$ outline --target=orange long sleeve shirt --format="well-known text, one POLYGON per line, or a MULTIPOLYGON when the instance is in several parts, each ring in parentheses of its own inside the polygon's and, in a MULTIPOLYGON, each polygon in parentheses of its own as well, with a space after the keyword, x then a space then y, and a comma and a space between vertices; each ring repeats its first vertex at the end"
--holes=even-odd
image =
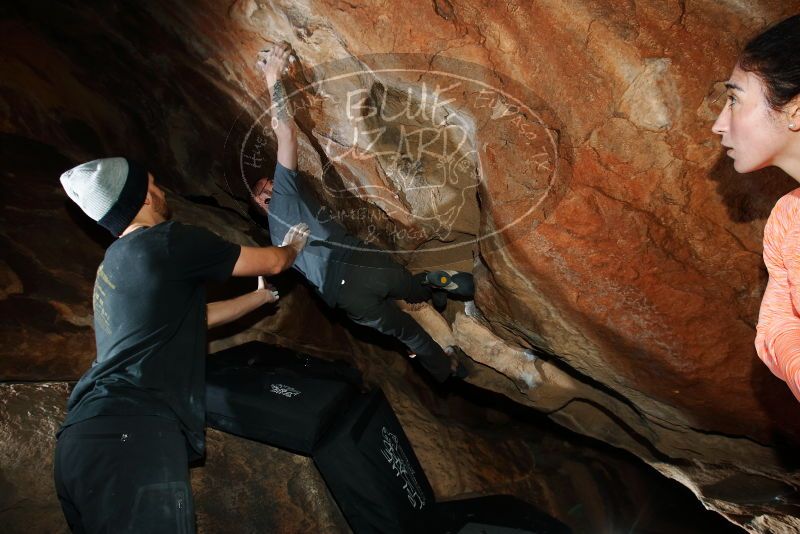
POLYGON ((763 245, 763 258, 769 273, 769 280, 760 308, 755 344, 758 355, 775 375, 785 381, 795 396, 800 402, 800 312, 800 228, 800 187, 782 197, 775 205, 766 224, 763 245))

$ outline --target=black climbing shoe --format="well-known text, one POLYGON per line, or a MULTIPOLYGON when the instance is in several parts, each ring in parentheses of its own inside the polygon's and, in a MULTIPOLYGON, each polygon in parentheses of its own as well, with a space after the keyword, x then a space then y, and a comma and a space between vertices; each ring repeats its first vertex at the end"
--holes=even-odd
POLYGON ((474 297, 474 282, 473 275, 467 272, 438 270, 430 272, 426 274, 425 280, 428 285, 447 291, 449 294, 461 297, 470 298, 474 297))
POLYGON ((425 271, 413 275, 414 280, 421 285, 430 288, 431 294, 430 300, 435 309, 441 312, 447 307, 447 291, 437 287, 429 283, 427 278, 430 273, 425 271))
POLYGON ((458 379, 464 380, 469 376, 470 372, 462 362, 458 362, 458 365, 455 371, 451 372, 451 376, 458 379))

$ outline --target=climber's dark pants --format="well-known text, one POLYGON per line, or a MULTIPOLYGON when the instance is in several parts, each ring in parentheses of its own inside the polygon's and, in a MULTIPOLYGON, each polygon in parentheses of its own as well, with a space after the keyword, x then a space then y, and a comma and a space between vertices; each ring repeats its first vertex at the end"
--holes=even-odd
POLYGON ((392 260, 388 253, 375 251, 357 251, 350 256, 336 305, 347 313, 350 319, 359 324, 370 327, 400 340, 416 355, 420 362, 433 376, 437 381, 443 382, 450 375, 450 360, 445 354, 443 350, 413 318, 398 308, 394 300, 401 299, 411 303, 423 302, 431 298, 430 289, 419 282, 402 266, 392 260))
POLYGON ((75 533, 155 533, 195 533, 194 510, 189 480, 186 441, 177 423, 163 418, 152 416, 98 416, 67 427, 59 436, 56 447, 54 470, 56 490, 69 527, 75 533))

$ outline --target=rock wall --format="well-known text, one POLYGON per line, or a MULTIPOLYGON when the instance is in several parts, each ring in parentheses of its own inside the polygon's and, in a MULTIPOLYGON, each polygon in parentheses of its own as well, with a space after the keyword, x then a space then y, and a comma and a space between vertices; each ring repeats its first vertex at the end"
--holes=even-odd
MULTIPOLYGON (((251 66, 256 50, 285 38, 300 57, 291 74, 301 140, 300 166, 342 223, 355 233, 393 250, 412 267, 473 266, 479 285, 474 309, 452 303, 446 314, 454 338, 480 366, 470 382, 542 411, 559 424, 633 453, 692 490, 703 503, 753 532, 800 529, 794 455, 800 436, 796 401, 757 359, 751 341, 766 277, 760 256, 763 225, 774 201, 797 184, 773 171, 737 176, 710 131, 724 82, 744 41, 764 26, 798 11, 798 1, 765 0, 751 3, 697 1, 455 2, 414 0, 397 9, 375 2, 173 3, 167 6, 114 4, 93 10, 68 2, 50 6, 5 6, 1 27, 7 41, 0 67, 0 131, 55 146, 66 158, 59 164, 123 152, 151 163, 155 175, 172 189, 180 214, 242 241, 263 242, 263 235, 246 225, 247 182, 272 171, 275 142, 264 128, 264 89, 251 66)), ((50 170, 25 173, 26 151, 5 137, 8 199, 2 214, 3 345, 1 377, 7 380, 72 380, 92 359, 90 285, 105 239, 64 199, 50 170)), ((326 318, 312 341, 291 329, 292 315, 284 311, 247 334, 346 352, 359 340, 326 318)), ((288 310, 312 297, 301 287, 281 305, 288 310)))

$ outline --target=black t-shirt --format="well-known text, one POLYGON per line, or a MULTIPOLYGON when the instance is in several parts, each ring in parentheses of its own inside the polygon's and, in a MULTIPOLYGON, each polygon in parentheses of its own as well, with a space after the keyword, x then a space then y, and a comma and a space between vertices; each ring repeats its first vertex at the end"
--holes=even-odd
POLYGON ((313 285, 329 306, 334 306, 341 286, 345 267, 352 252, 365 247, 356 236, 348 234, 344 227, 334 220, 329 211, 317 202, 305 184, 298 180, 298 173, 277 163, 274 178, 272 194, 268 212, 269 230, 273 245, 280 245, 289 229, 300 222, 308 224, 310 231, 307 244, 297 257, 293 266, 297 270, 313 285))
POLYGON ((207 328, 205 282, 209 280, 221 281, 229 277, 240 254, 240 247, 205 229, 170 221, 147 228, 138 229, 120 238, 109 247, 97 272, 93 296, 97 359, 76 385, 68 401, 68 413, 62 428, 99 415, 151 415, 179 421, 192 449, 201 456, 204 450, 206 332, 207 328))

